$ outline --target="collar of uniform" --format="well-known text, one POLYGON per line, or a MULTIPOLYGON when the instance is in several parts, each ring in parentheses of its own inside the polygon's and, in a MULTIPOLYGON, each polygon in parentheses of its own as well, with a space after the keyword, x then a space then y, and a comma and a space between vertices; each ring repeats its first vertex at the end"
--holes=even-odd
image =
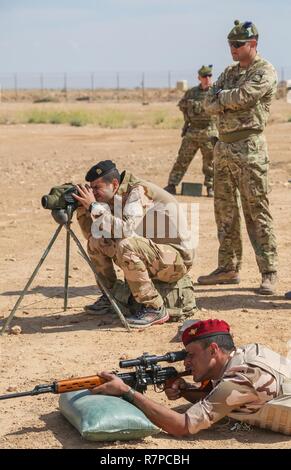
POLYGON ((225 373, 231 366, 232 361, 236 354, 241 352, 243 351, 239 348, 236 348, 235 350, 231 352, 222 370, 219 378, 215 380, 212 380, 213 385, 217 384, 222 378, 225 373))
POLYGON ((202 92, 208 92, 211 87, 210 85, 207 89, 203 89, 200 83, 198 86, 198 89, 202 92))
POLYGON ((239 62, 238 65, 238 69, 242 71, 246 71, 253 67, 260 59, 261 61, 261 56, 257 53, 254 59, 251 63, 247 68, 241 68, 239 62))
POLYGON ((125 170, 123 173, 124 173, 124 175, 121 183, 117 191, 117 194, 120 195, 121 195, 127 192, 128 186, 130 180, 131 174, 125 170))

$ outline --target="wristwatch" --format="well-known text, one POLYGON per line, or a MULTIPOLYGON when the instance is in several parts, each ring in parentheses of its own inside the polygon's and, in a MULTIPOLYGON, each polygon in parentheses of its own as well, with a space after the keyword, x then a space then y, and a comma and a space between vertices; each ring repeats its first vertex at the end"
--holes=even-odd
POLYGON ((96 202, 92 202, 89 207, 89 210, 90 214, 93 208, 94 204, 96 204, 96 202))
POLYGON ((130 403, 134 403, 134 398, 135 390, 133 388, 129 388, 129 390, 121 395, 123 399, 129 402, 130 403))

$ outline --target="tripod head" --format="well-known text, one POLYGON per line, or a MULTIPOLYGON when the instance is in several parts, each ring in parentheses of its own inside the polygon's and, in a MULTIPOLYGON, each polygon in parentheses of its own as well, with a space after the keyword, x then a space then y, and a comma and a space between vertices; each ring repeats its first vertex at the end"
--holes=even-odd
POLYGON ((51 212, 52 216, 55 221, 56 222, 61 225, 66 225, 70 223, 71 221, 74 209, 72 205, 68 205, 65 209, 53 209, 51 212))

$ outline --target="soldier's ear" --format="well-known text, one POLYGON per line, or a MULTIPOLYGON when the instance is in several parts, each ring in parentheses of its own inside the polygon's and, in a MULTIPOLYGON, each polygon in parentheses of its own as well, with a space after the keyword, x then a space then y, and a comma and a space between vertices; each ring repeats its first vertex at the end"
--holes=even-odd
POLYGON ((214 342, 210 344, 210 353, 211 355, 215 355, 217 351, 218 347, 216 343, 214 343, 214 342))
POLYGON ((257 40, 258 39, 254 38, 250 40, 250 43, 252 47, 257 47, 257 40))

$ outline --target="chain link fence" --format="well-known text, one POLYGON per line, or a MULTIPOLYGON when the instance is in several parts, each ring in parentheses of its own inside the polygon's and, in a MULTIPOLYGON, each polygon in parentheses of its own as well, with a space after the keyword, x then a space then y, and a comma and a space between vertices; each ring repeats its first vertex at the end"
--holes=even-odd
POLYGON ((58 91, 66 95, 77 91, 88 94, 88 98, 93 98, 98 96, 98 91, 104 90, 106 95, 109 90, 114 91, 115 95, 124 90, 132 91, 140 90, 140 96, 148 90, 155 90, 159 89, 168 90, 174 90, 178 81, 186 81, 189 86, 193 86, 196 81, 196 74, 188 70, 182 70, 178 71, 167 71, 161 72, 149 71, 145 72, 135 71, 128 71, 118 72, 102 71, 87 73, 54 73, 24 74, 19 73, 1 74, 0 78, 1 100, 12 99, 17 100, 24 92, 33 91, 35 95, 44 96, 50 93, 58 91))
MULTIPOLYGON (((101 99, 138 99, 146 102, 147 98, 154 99, 171 100, 177 97, 175 92, 177 82, 183 82, 190 87, 197 83, 197 75, 195 71, 199 67, 195 67, 191 70, 163 71, 122 71, 118 72, 108 71, 99 71, 84 73, 38 73, 30 74, 20 73, 0 74, 0 101, 34 100, 65 99, 96 100, 101 99)), ((285 66, 277 69, 280 82, 291 79, 291 66, 285 66)))

